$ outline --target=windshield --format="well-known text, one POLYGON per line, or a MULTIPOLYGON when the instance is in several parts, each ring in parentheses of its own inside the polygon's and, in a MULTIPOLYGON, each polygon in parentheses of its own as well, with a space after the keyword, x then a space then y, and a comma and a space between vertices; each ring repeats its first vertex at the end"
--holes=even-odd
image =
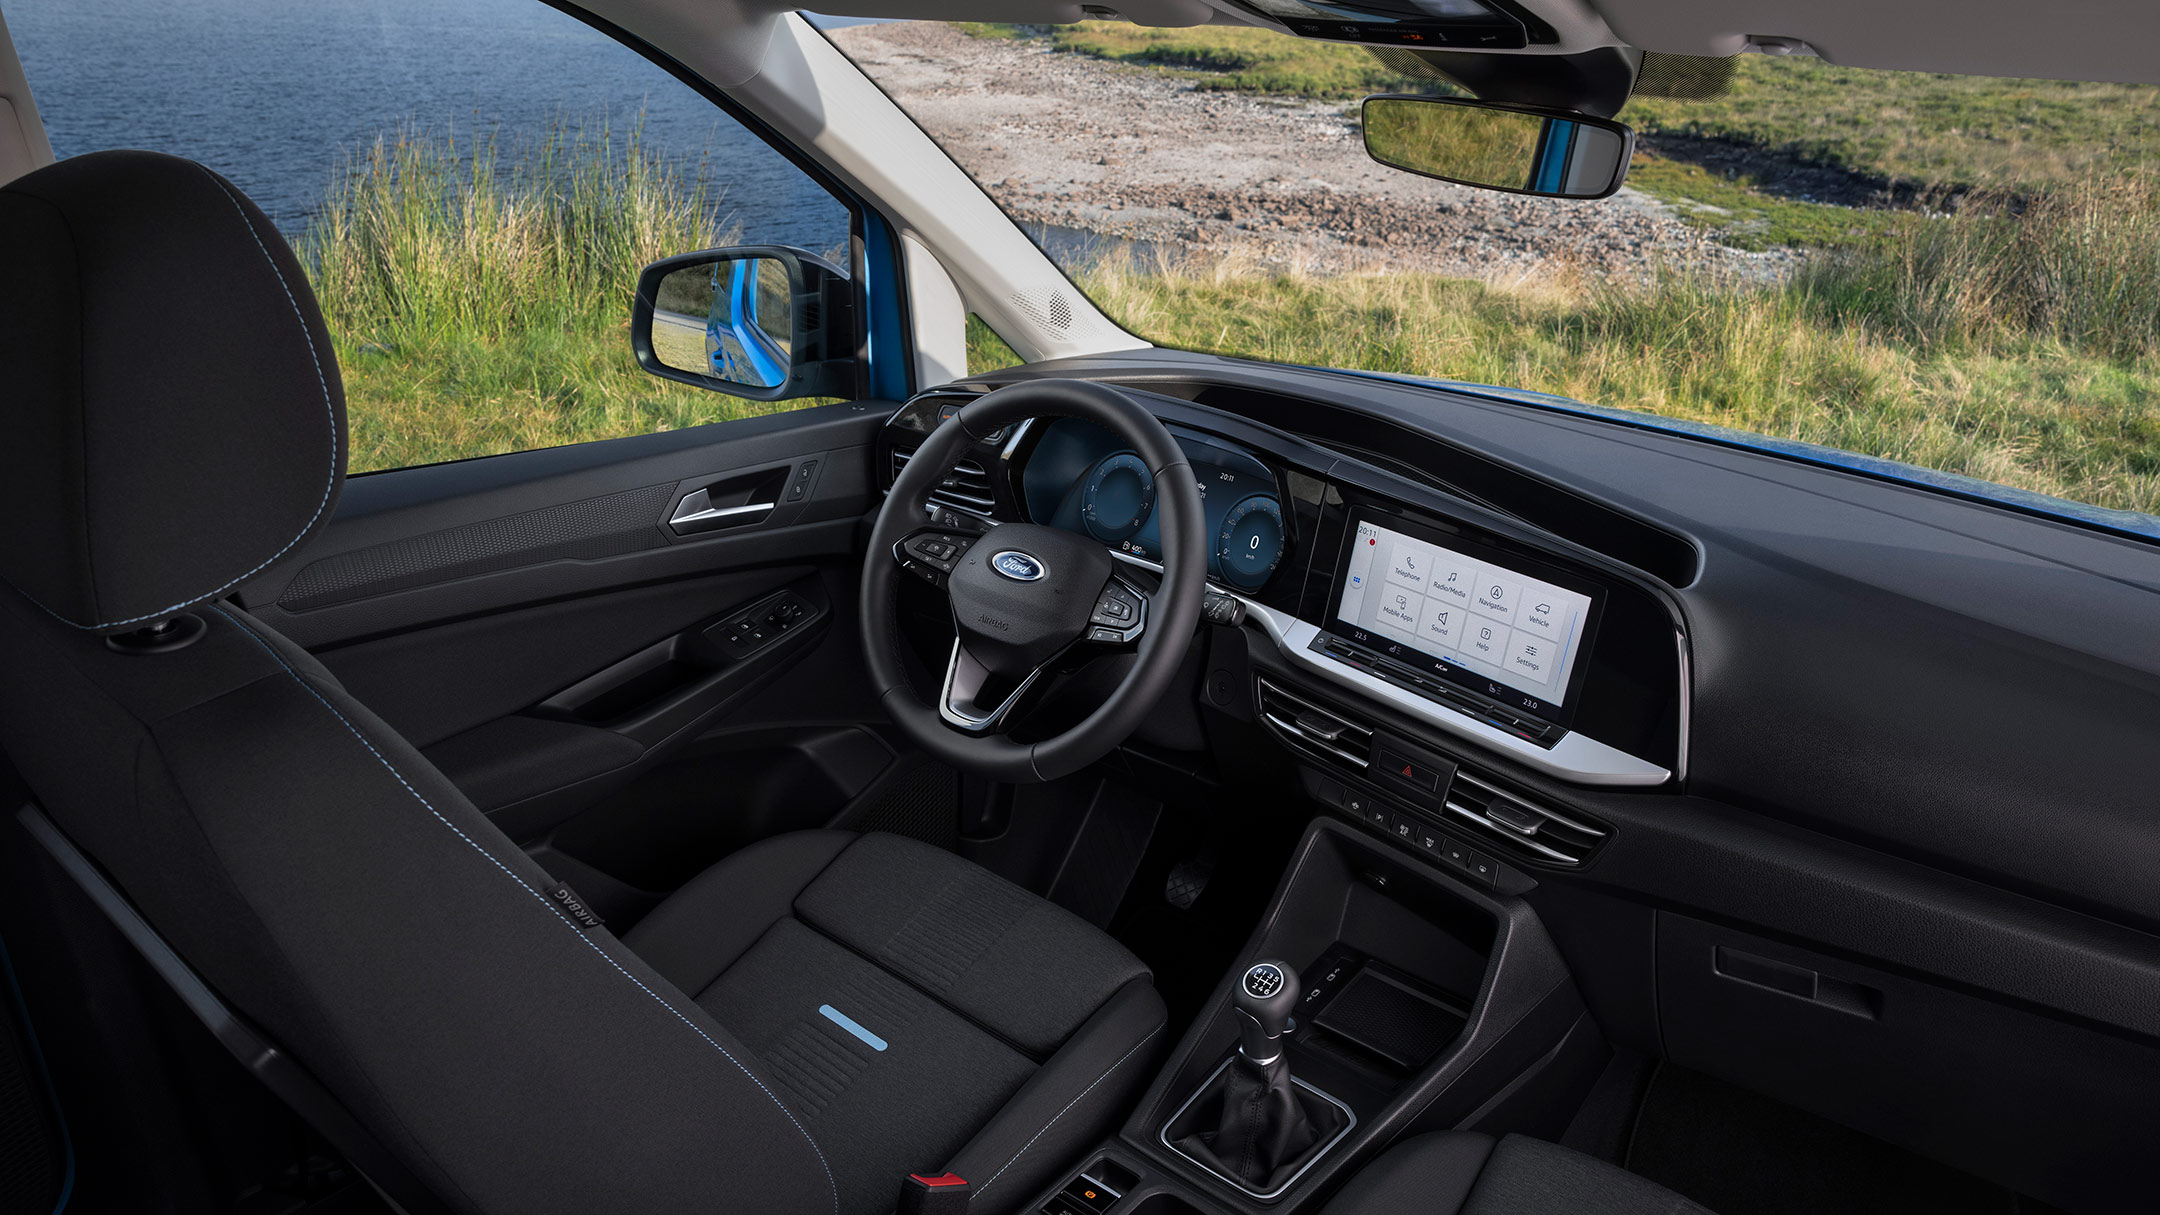
MULTIPOLYGON (((1812 444, 2118 511, 2160 512, 2160 111, 2154 87, 1893 73, 1755 55, 1670 74, 1661 97, 1636 96, 1618 116, 1639 134, 1626 186, 1603 201, 1564 201, 1472 189, 1385 168, 1365 154, 1357 101, 1370 93, 1451 91, 1413 60, 1247 28, 1156 29, 1097 21, 1068 27, 896 22, 835 30, 828 35, 949 151, 1114 320, 1155 343, 1249 358, 1504 386, 1661 420, 1731 428, 1785 445, 1812 444)), ((971 369, 1015 360, 978 327, 971 369)), ((2148 532, 2159 519, 2104 520, 2148 532)))

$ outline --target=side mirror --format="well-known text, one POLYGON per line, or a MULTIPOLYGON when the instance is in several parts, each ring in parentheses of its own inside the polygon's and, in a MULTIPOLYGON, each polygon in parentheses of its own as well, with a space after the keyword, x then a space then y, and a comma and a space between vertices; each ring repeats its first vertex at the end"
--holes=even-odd
POLYGON ((1595 199, 1610 196, 1623 182, 1633 153, 1634 133, 1621 123, 1571 112, 1464 99, 1415 96, 1373 96, 1363 102, 1362 123, 1368 155, 1390 167, 1478 188, 1570 199, 1595 199))
POLYGON ((757 400, 778 400, 806 396, 853 396, 853 289, 845 270, 805 250, 774 246, 745 246, 679 255, 652 263, 642 270, 633 302, 631 340, 638 365, 654 375, 757 400))

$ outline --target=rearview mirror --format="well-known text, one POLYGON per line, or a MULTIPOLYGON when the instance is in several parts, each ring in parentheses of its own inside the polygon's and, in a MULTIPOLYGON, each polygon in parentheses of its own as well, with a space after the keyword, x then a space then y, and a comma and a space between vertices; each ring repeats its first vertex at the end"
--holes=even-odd
POLYGON ((1463 99, 1416 96, 1374 96, 1363 102, 1362 115, 1366 149, 1373 159, 1391 167, 1472 187, 1551 197, 1593 199, 1611 196, 1623 181, 1632 156, 1634 135, 1624 124, 1570 112, 1463 99))
POLYGON ((758 400, 853 395, 852 286, 845 270, 807 251, 779 246, 748 246, 680 255, 649 264, 641 274, 633 304, 632 346, 640 366, 654 375, 758 400))

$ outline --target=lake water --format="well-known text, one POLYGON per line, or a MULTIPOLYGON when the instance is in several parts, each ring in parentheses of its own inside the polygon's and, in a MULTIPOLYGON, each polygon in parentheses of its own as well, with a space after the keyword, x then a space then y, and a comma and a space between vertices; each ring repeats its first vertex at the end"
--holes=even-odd
POLYGON ((743 225, 746 240, 823 250, 846 240, 847 212, 782 157, 673 77, 595 30, 534 0, 0 0, 57 156, 123 146, 164 151, 200 161, 239 184, 288 234, 301 231, 348 154, 405 125, 466 140, 493 133, 505 148, 536 139, 557 122, 594 131, 605 121, 619 133, 642 117, 644 142, 664 154, 708 163, 708 176, 724 188, 723 210, 743 225))

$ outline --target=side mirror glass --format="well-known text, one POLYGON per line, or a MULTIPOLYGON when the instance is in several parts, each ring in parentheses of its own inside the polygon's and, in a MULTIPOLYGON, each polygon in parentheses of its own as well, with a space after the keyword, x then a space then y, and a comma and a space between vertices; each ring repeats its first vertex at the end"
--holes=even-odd
POLYGON ((632 345, 640 366, 656 375, 754 399, 852 395, 852 289, 846 271, 806 251, 778 246, 755 246, 703 251, 664 259, 646 267, 640 277, 632 314, 632 345))
POLYGON ((1610 196, 1623 182, 1633 153, 1634 132, 1621 123, 1560 110, 1547 110, 1464 99, 1411 96, 1374 96, 1362 103, 1363 134, 1369 156, 1393 168, 1479 188, 1559 198, 1592 199, 1610 196))

